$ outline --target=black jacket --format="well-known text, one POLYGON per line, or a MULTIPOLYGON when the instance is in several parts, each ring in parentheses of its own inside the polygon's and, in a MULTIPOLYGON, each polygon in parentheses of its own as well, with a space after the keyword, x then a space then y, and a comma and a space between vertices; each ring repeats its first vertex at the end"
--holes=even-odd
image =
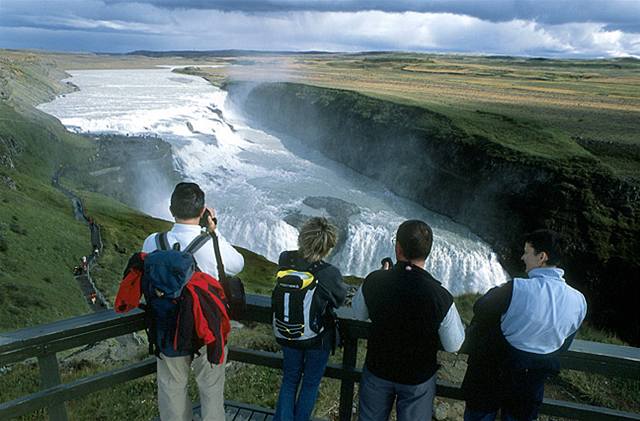
POLYGON ((511 281, 489 291, 475 303, 473 320, 467 330, 462 352, 468 353, 468 365, 462 385, 462 390, 467 404, 476 409, 494 409, 519 389, 513 384, 523 377, 518 373, 529 373, 542 379, 555 374, 559 371, 558 353, 565 351, 570 346, 575 334, 566 339, 563 345, 559 350, 549 354, 535 354, 519 350, 510 345, 502 333, 501 318, 510 306, 513 290, 513 282, 511 281))
POLYGON ((380 378, 402 384, 417 384, 422 383, 434 375, 438 367, 436 355, 440 345, 438 329, 453 303, 453 298, 449 292, 424 269, 405 262, 399 262, 390 270, 378 270, 368 275, 363 284, 362 291, 372 324, 368 340, 368 349, 366 359, 366 366, 369 371, 380 378))

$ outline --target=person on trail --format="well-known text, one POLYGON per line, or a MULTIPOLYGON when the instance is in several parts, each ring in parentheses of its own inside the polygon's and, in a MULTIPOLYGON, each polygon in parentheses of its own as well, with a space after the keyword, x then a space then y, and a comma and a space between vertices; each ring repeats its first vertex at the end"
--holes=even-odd
MULTIPOLYGON (((190 367, 193 369, 198 387, 201 407, 201 421, 225 421, 224 396, 225 364, 213 365, 207 361, 207 350, 204 346, 193 358, 191 353, 174 351, 170 344, 161 348, 157 363, 158 403, 161 421, 190 421, 192 417, 192 407, 188 394, 188 382, 190 367)), ((233 276, 244 268, 244 260, 241 254, 233 248, 218 230, 215 209, 205 206, 205 194, 197 184, 184 182, 176 185, 171 197, 170 211, 176 221, 167 235, 168 244, 178 243, 183 251, 189 243, 201 234, 200 222, 206 211, 206 229, 210 232, 216 231, 218 237, 220 250, 226 273, 233 276)), ((218 279, 217 262, 214 253, 213 241, 208 241, 193 254, 199 269, 218 279)), ((150 253, 158 249, 156 238, 158 233, 154 233, 145 240, 142 248, 143 252, 150 253)))
POLYGON ((81 267, 83 272, 86 273, 88 272, 88 263, 87 258, 86 256, 82 256, 81 261, 81 267))
POLYGON ((586 315, 587 305, 584 296, 578 291, 567 284, 563 277, 564 271, 557 266, 562 256, 561 238, 556 232, 542 228, 524 237, 524 252, 522 256, 528 278, 518 278, 492 289, 474 304, 474 315, 468 331, 465 349, 469 353, 468 366, 462 386, 463 393, 466 403, 464 419, 468 421, 495 420, 499 410, 502 420, 515 420, 524 421, 536 419, 543 399, 545 379, 559 371, 558 353, 568 348, 586 315))
POLYGON ((93 305, 95 305, 96 304, 97 296, 96 292, 92 292, 90 295, 90 300, 93 305))
POLYGON ((323 260, 337 244, 337 229, 323 217, 310 218, 302 227, 298 237, 298 250, 282 252, 279 258, 279 268, 276 285, 272 295, 272 309, 274 313, 274 332, 283 352, 283 377, 273 421, 306 421, 310 419, 318 393, 319 385, 331 351, 335 348, 337 336, 334 310, 344 303, 347 290, 339 270, 323 260))
POLYGON ((397 421, 431 420, 438 365, 436 357, 440 344, 445 351, 457 352, 464 341, 464 328, 451 294, 425 270, 425 264, 432 248, 433 236, 432 230, 424 221, 408 220, 401 224, 396 232, 395 251, 397 263, 387 270, 381 269, 369 274, 353 298, 352 307, 354 317, 361 320, 371 319, 367 352, 360 385, 359 421, 388 420, 393 405, 395 400, 397 421))

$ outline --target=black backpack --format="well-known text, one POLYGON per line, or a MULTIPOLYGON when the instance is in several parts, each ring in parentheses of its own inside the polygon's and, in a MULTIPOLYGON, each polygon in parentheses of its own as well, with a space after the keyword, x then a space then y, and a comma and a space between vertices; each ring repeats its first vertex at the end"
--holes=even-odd
POLYGON ((276 275, 276 284, 272 293, 273 328, 275 338, 300 343, 313 339, 323 332, 325 328, 323 321, 324 308, 319 308, 314 303, 314 296, 318 288, 318 280, 315 275, 330 264, 320 261, 312 264, 305 270, 299 270, 289 267, 281 267, 276 275))

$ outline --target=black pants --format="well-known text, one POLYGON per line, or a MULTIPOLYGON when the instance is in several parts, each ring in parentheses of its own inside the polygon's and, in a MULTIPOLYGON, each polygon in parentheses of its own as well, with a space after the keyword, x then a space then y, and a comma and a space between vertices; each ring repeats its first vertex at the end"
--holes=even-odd
POLYGON ((510 420, 527 421, 536 419, 543 399, 544 391, 544 383, 548 375, 548 370, 533 370, 522 369, 503 373, 498 383, 494 384, 492 389, 496 391, 496 395, 490 396, 486 395, 478 398, 467 398, 465 414, 465 421, 482 421, 494 419, 499 409, 503 420, 510 420))

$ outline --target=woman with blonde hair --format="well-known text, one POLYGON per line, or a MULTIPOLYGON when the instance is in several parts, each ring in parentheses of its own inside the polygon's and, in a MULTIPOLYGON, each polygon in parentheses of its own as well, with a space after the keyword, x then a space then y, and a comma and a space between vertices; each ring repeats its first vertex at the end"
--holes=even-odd
POLYGON ((282 252, 279 259, 279 268, 276 285, 272 295, 273 324, 275 337, 283 350, 283 378, 275 414, 274 421, 306 421, 310 419, 317 396, 319 385, 331 351, 335 345, 336 338, 334 309, 342 305, 346 297, 346 287, 342 281, 341 273, 337 268, 323 260, 337 244, 337 228, 322 217, 313 217, 302 226, 298 239, 298 250, 282 252))

